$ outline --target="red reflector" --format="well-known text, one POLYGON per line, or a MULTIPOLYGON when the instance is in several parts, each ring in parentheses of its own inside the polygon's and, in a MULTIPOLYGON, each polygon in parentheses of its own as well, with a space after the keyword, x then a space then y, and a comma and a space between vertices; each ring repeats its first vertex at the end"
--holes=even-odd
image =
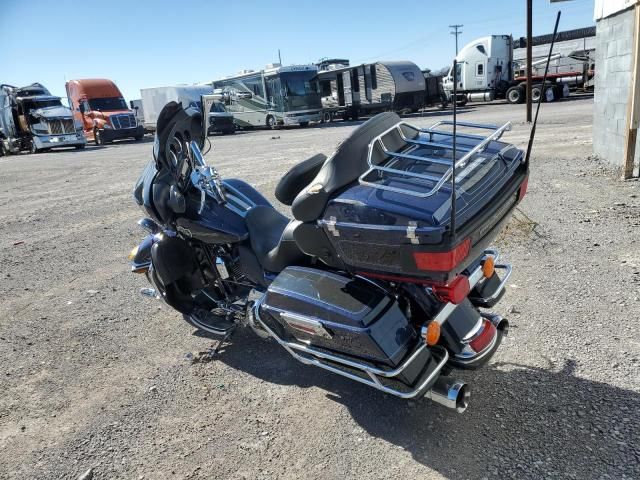
POLYGON ((416 265, 419 270, 432 271, 450 271, 465 259, 469 253, 470 249, 470 239, 466 239, 452 250, 447 252, 416 252, 413 254, 416 265))
POLYGON ((485 319, 483 323, 483 331, 473 340, 468 345, 477 353, 481 352, 490 345, 497 333, 495 326, 489 321, 485 319))
POLYGON ((528 185, 529 177, 527 176, 523 183, 521 185, 519 190, 518 201, 522 200, 523 198, 526 194, 528 189, 528 185))
POLYGON ((433 285, 432 290, 442 301, 457 304, 463 302, 470 292, 470 285, 468 277, 464 275, 458 275, 452 282, 445 286, 433 285))

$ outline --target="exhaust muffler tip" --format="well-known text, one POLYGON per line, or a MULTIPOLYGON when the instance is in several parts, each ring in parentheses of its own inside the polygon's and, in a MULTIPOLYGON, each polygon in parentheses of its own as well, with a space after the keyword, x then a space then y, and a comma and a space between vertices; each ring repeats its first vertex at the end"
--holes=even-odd
POLYGON ((469 386, 465 383, 461 381, 441 377, 437 380, 432 389, 427 392, 426 396, 435 402, 448 408, 456 410, 459 413, 463 413, 468 408, 471 394, 469 386))

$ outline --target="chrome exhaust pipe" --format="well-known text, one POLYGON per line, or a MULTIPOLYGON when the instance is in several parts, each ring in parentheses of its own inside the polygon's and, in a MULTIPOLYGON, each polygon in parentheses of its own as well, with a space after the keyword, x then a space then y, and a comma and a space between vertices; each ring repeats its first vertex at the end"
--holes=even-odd
POLYGON ((454 409, 459 413, 463 413, 468 407, 470 399, 470 390, 468 385, 464 382, 446 377, 440 377, 433 386, 432 389, 427 392, 425 396, 433 401, 450 409, 454 409))

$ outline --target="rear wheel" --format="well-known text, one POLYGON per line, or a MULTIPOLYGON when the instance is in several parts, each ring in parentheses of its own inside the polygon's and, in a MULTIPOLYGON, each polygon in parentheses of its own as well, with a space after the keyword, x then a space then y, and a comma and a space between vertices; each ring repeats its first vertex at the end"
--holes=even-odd
POLYGON ((330 112, 323 112, 322 121, 324 123, 330 123, 332 120, 332 116, 330 112))
POLYGON ((266 121, 266 126, 271 129, 275 129, 276 125, 276 121, 274 117, 272 115, 268 115, 266 121))
POLYGON ((518 104, 523 103, 525 94, 523 88, 519 86, 513 86, 507 90, 506 94, 506 98, 509 104, 518 104))
POLYGON ((139 141, 143 139, 143 135, 139 135, 134 137, 135 141, 139 141))
POLYGON ((81 144, 83 145, 76 145, 75 148, 77 150, 83 150, 85 148, 85 144, 81 144))
POLYGON ((31 154, 35 154, 39 151, 35 143, 32 140, 29 150, 31 154))
POLYGON ((542 95, 542 90, 540 85, 534 85, 532 88, 531 92, 532 102, 536 102, 535 103, 539 102, 542 95))
POLYGON ((308 127, 309 123, 310 122, 302 122, 299 124, 301 128, 305 128, 308 127))

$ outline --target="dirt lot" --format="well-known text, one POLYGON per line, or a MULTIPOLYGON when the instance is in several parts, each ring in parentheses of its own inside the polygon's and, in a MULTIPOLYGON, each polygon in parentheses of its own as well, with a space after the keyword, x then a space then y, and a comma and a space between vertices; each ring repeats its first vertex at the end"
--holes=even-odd
MULTIPOLYGON (((623 182, 591 156, 591 98, 544 105, 533 157, 529 193, 498 246, 515 267, 508 293, 496 310, 512 320, 511 335, 488 367, 480 371, 456 375, 472 384, 472 405, 464 415, 455 414, 426 400, 407 403, 296 362, 279 347, 243 331, 236 334, 217 361, 191 365, 185 355, 206 350, 213 341, 199 335, 167 307, 137 294, 145 279, 130 273, 125 256, 143 234, 134 223, 141 215, 131 198, 132 185, 151 152, 151 143, 124 143, 78 151, 0 158, 0 478, 74 478, 93 468, 93 479, 232 478, 563 478, 640 478, 640 181, 623 182)), ((294 163, 320 151, 328 153, 356 124, 337 123, 321 128, 243 133, 214 139, 214 149, 207 157, 224 175, 245 178, 272 199, 275 182, 294 163)), ((467 108, 461 118, 480 121, 514 120, 514 129, 504 137, 524 147, 528 133, 522 107, 493 105, 467 108)), ((435 113, 414 122, 426 126, 439 115, 435 113)))

